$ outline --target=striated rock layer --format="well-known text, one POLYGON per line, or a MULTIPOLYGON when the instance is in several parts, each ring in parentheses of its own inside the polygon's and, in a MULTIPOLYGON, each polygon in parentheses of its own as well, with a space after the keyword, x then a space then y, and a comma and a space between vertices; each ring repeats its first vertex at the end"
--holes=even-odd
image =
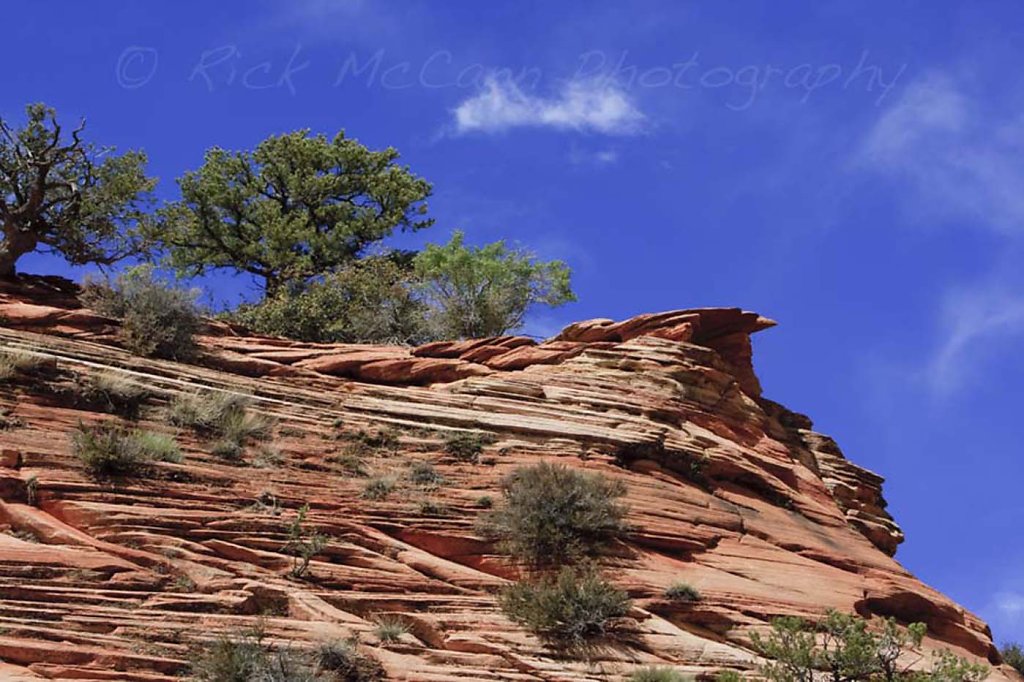
MULTIPOLYGON (((829 608, 928 623, 928 648, 944 648, 997 666, 998 655, 986 624, 906 571, 893 557, 903 533, 885 510, 880 477, 846 460, 834 440, 813 431, 810 420, 762 397, 751 363, 750 335, 775 323, 739 309, 701 309, 577 323, 543 344, 517 336, 427 345, 416 348, 312 344, 252 336, 224 324, 210 323, 202 338, 203 355, 192 364, 140 359, 118 348, 116 323, 77 306, 73 284, 37 277, 0 287, 0 346, 39 355, 45 362, 30 376, 0 384, 6 428, 0 427, 0 604, 0 680, 170 680, 188 672, 187 662, 204 641, 262 622, 271 640, 300 648, 357 634, 395 680, 621 680, 640 665, 671 665, 688 674, 709 675, 728 667, 750 675, 758 663, 748 637, 778 615, 818 616, 829 608), (514 468, 545 458, 625 481, 633 531, 606 562, 610 577, 633 597, 636 637, 585 662, 566 659, 502 617, 494 593, 516 573, 474 530, 484 495, 498 499, 498 480, 514 468), (78 424, 116 418, 79 397, 76 386, 100 372, 131 378, 154 392, 138 420, 141 427, 175 434, 186 456, 181 464, 160 463, 154 475, 113 484, 91 480, 70 452, 70 434, 78 424), (272 446, 251 446, 241 464, 212 455, 209 441, 167 424, 165 406, 174 395, 201 388, 250 394, 257 410, 277 420, 272 446), (331 539, 303 579, 289 578, 288 527, 303 504, 310 504, 306 525, 331 539), (495 438, 476 461, 459 461, 444 450, 445 436, 462 430, 483 431, 495 438), (398 489, 384 500, 363 499, 364 475, 392 477, 398 489), (397 643, 381 643, 373 632, 380 617, 397 617, 410 629, 397 643), (697 587, 704 599, 690 605, 663 599, 666 587, 681 580, 697 587), (353 472, 352 444, 360 432, 398 436, 363 449, 362 471, 353 472), (445 480, 434 487, 417 486, 406 473, 417 462, 431 463, 445 480)), ((993 680, 1014 676, 1005 666, 993 669, 993 680)))

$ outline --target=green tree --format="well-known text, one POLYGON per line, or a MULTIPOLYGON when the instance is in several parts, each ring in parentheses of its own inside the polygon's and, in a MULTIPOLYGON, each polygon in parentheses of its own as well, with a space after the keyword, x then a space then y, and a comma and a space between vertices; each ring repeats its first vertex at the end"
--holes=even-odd
POLYGON ((142 247, 139 227, 145 218, 155 181, 144 174, 146 155, 138 150, 115 155, 112 148, 100 148, 82 140, 84 121, 67 136, 58 122, 54 110, 40 103, 26 106, 27 122, 16 130, 0 118, 0 221, 2 225, 0 244, 0 277, 10 277, 16 274, 16 262, 25 254, 38 250, 59 255, 75 265, 92 264, 107 265, 139 252, 142 247))
POLYGON ((751 638, 756 649, 768 660, 761 668, 761 674, 771 682, 814 682, 819 679, 834 682, 894 682, 898 680, 949 682, 980 682, 988 674, 985 666, 971 663, 947 651, 939 652, 933 661, 931 672, 911 671, 900 662, 905 653, 917 651, 926 633, 925 623, 914 623, 904 630, 891 618, 884 619, 880 631, 869 630, 867 621, 850 614, 830 610, 825 619, 816 625, 792 616, 773 620, 771 633, 764 636, 754 632, 751 638))
POLYGON ((1005 663, 1009 665, 1024 675, 1024 649, 1017 643, 1005 643, 1001 649, 1001 654, 1005 663))
POLYGON ((415 257, 414 265, 426 300, 432 311, 431 318, 441 338, 479 338, 504 334, 521 326, 528 308, 536 304, 558 306, 577 299, 570 287, 570 269, 561 261, 538 262, 531 253, 518 249, 510 249, 502 240, 479 248, 464 246, 464 233, 457 231, 446 245, 431 244, 415 257))
POLYGON ((202 167, 179 178, 182 199, 166 207, 153 238, 167 250, 170 263, 185 275, 199 275, 211 268, 233 268, 262 278, 268 296, 279 294, 285 285, 301 283, 349 263, 363 254, 366 248, 391 234, 396 229, 418 230, 433 223, 424 216, 431 185, 396 163, 398 152, 392 148, 374 152, 340 132, 332 139, 303 130, 267 138, 252 151, 232 152, 215 147, 207 152, 202 167))

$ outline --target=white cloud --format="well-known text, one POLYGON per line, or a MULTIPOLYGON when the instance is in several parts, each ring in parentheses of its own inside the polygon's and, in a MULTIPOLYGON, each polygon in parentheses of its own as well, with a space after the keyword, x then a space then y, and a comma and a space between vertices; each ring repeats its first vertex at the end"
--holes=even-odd
POLYGON ((990 353, 1006 348, 1006 342, 1024 334, 1024 293, 1006 281, 997 280, 981 286, 953 290, 946 295, 943 307, 942 341, 929 363, 926 377, 932 392, 946 397, 967 382, 990 353))
POLYGON ((859 165, 894 179, 906 190, 907 207, 925 221, 938 221, 950 218, 965 219, 979 226, 1007 233, 1024 233, 1024 122, 1018 115, 1004 115, 983 109, 956 80, 946 75, 932 74, 907 88, 903 96, 881 116, 863 141, 857 156, 859 165))
POLYGON ((599 133, 609 135, 629 135, 641 132, 645 118, 627 94, 611 83, 600 81, 570 81, 553 97, 547 98, 525 93, 512 80, 488 77, 480 92, 460 103, 454 110, 455 128, 458 133, 479 132, 500 132, 519 127, 547 128, 599 133))
POLYGON ((996 606, 1001 613, 1005 615, 1008 619, 1015 620, 1024 618, 1024 594, 1008 592, 1004 592, 996 595, 996 606))
POLYGON ((611 149, 606 149, 594 151, 583 149, 574 145, 570 149, 568 155, 568 159, 571 164, 578 166, 608 166, 617 162, 619 158, 618 151, 611 149))

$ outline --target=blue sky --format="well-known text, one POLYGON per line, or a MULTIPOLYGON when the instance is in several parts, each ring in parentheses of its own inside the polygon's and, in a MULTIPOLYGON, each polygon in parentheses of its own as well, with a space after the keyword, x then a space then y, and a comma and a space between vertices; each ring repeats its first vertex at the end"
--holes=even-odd
MULTIPOLYGON (((91 140, 148 151, 162 196, 173 196, 175 176, 198 165, 206 147, 249 148, 269 134, 305 127, 330 134, 342 128, 371 147, 396 146, 413 169, 436 184, 430 206, 437 226, 403 242, 442 241, 457 227, 478 243, 508 237, 573 266, 579 303, 532 317, 529 330, 544 335, 571 321, 695 306, 734 305, 758 311, 781 322, 756 340, 756 365, 767 395, 813 417, 819 429, 834 436, 852 460, 886 475, 890 508, 909 536, 897 557, 916 574, 989 620, 998 641, 1024 638, 1024 547, 1021 542, 1024 422, 1022 408, 1024 317, 1024 82, 1022 78, 1024 7, 1013 0, 972 2, 671 2, 300 2, 18 3, 5 9, 4 74, 0 113, 15 118, 27 101, 47 101, 68 120, 87 115, 91 140)), ((213 303, 229 304, 254 291, 242 278, 216 277, 213 303)), ((22 270, 68 273, 60 262, 31 256, 22 270)))

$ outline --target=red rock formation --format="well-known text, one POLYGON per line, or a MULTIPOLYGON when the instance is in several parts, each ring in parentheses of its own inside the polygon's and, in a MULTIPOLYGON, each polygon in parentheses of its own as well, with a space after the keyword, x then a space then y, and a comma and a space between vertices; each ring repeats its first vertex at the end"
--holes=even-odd
MULTIPOLYGON (((547 343, 514 336, 412 348, 312 344, 251 336, 226 324, 210 324, 202 339, 203 357, 194 366, 136 358, 117 348, 115 323, 76 306, 72 288, 57 280, 32 279, 0 288, 0 345, 36 354, 51 362, 44 376, 0 384, 0 406, 8 411, 8 428, 0 430, 0 539, 0 679, 174 680, 200 643, 263 619, 272 639, 301 647, 358 632, 396 680, 617 680, 643 664, 671 665, 694 675, 757 666, 748 636, 777 615, 817 616, 830 608, 929 624, 928 645, 997 664, 998 657, 985 623, 911 575, 893 557, 903 534, 885 510, 880 477, 847 461, 832 439, 814 432, 810 420, 763 398, 751 364, 750 335, 775 323, 739 309, 702 309, 573 324, 547 343), (625 481, 634 529, 608 562, 609 574, 634 597, 639 644, 603 652, 589 663, 566 660, 502 617, 493 594, 514 571, 474 531, 480 495, 496 495, 498 479, 521 464, 551 459, 625 481), (69 451, 69 434, 78 423, 111 418, 75 397, 75 381, 102 370, 115 372, 150 387, 154 394, 141 417, 142 426, 175 434, 186 455, 182 464, 159 464, 156 475, 112 485, 90 479, 69 451), (199 387, 251 394, 258 409, 278 420, 273 454, 251 447, 244 466, 214 456, 207 441, 167 426, 162 408, 173 395, 199 387), (363 464, 371 473, 395 477, 399 491, 378 502, 361 498, 365 479, 351 473, 339 456, 352 433, 394 429, 399 445, 370 452, 363 464), (292 559, 283 552, 288 524, 303 503, 311 505, 307 524, 332 538, 302 580, 287 577, 292 559), (495 436, 478 463, 456 461, 442 447, 445 434, 470 428, 495 436), (385 646, 374 637, 373 619, 394 615, 410 627, 400 642, 385 646), (446 483, 432 490, 411 484, 404 473, 413 462, 431 462, 446 483), (690 582, 704 597, 695 604, 673 604, 661 594, 676 581, 690 582)), ((1004 666, 992 679, 1013 676, 1004 666)))

